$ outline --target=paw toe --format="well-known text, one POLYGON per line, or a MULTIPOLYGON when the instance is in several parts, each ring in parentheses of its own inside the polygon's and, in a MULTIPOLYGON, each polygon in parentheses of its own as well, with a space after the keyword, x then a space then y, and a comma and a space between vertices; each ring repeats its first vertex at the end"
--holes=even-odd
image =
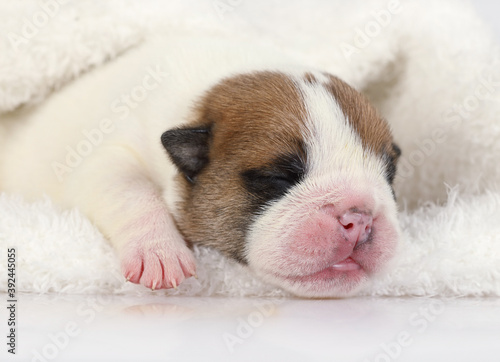
POLYGON ((123 261, 122 266, 122 272, 127 281, 134 283, 139 283, 144 270, 144 266, 142 258, 128 258, 123 261))
POLYGON ((158 289, 162 288, 163 280, 163 269, 159 259, 155 254, 150 254, 145 256, 144 271, 140 280, 140 283, 148 288, 153 289, 158 289))

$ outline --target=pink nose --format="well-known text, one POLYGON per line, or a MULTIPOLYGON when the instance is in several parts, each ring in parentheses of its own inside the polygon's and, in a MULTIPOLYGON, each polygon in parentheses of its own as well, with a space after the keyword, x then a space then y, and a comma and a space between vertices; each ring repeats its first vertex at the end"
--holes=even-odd
POLYGON ((348 211, 339 217, 339 222, 343 227, 342 233, 345 239, 353 245, 356 246, 366 242, 369 238, 372 231, 373 217, 369 214, 362 212, 348 211))

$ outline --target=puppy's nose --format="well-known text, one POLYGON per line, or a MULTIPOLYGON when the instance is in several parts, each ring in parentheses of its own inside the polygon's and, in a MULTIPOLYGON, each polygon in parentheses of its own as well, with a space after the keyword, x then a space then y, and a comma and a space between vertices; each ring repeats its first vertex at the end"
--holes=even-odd
POLYGON ((338 219, 344 230, 342 231, 344 238, 354 246, 360 245, 368 240, 370 235, 372 231, 373 217, 369 213, 365 212, 351 211, 346 211, 338 219))

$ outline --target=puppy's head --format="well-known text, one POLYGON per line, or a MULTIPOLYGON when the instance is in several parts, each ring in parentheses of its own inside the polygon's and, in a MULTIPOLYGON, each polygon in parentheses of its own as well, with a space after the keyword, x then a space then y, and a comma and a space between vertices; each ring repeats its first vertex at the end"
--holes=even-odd
POLYGON ((162 142, 179 171, 178 181, 182 199, 175 213, 179 228, 188 241, 211 246, 249 267, 265 280, 301 296, 318 297, 338 297, 353 294, 364 281, 380 269, 392 256, 398 236, 398 231, 392 186, 399 150, 393 143, 389 127, 362 95, 334 76, 315 72, 292 74, 273 72, 256 72, 227 78, 210 89, 197 104, 193 122, 183 128, 166 131, 162 136, 162 142))

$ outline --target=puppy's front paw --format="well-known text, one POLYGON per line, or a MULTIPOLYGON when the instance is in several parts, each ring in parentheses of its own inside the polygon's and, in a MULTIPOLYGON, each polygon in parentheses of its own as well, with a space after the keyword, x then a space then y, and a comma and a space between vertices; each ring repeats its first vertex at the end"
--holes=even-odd
POLYGON ((182 240, 172 240, 168 238, 163 238, 155 240, 146 240, 142 239, 130 242, 125 246, 122 252, 122 267, 123 273, 126 279, 134 283, 141 284, 153 290, 164 288, 175 288, 185 279, 195 275, 196 266, 194 257, 192 253, 182 240))

